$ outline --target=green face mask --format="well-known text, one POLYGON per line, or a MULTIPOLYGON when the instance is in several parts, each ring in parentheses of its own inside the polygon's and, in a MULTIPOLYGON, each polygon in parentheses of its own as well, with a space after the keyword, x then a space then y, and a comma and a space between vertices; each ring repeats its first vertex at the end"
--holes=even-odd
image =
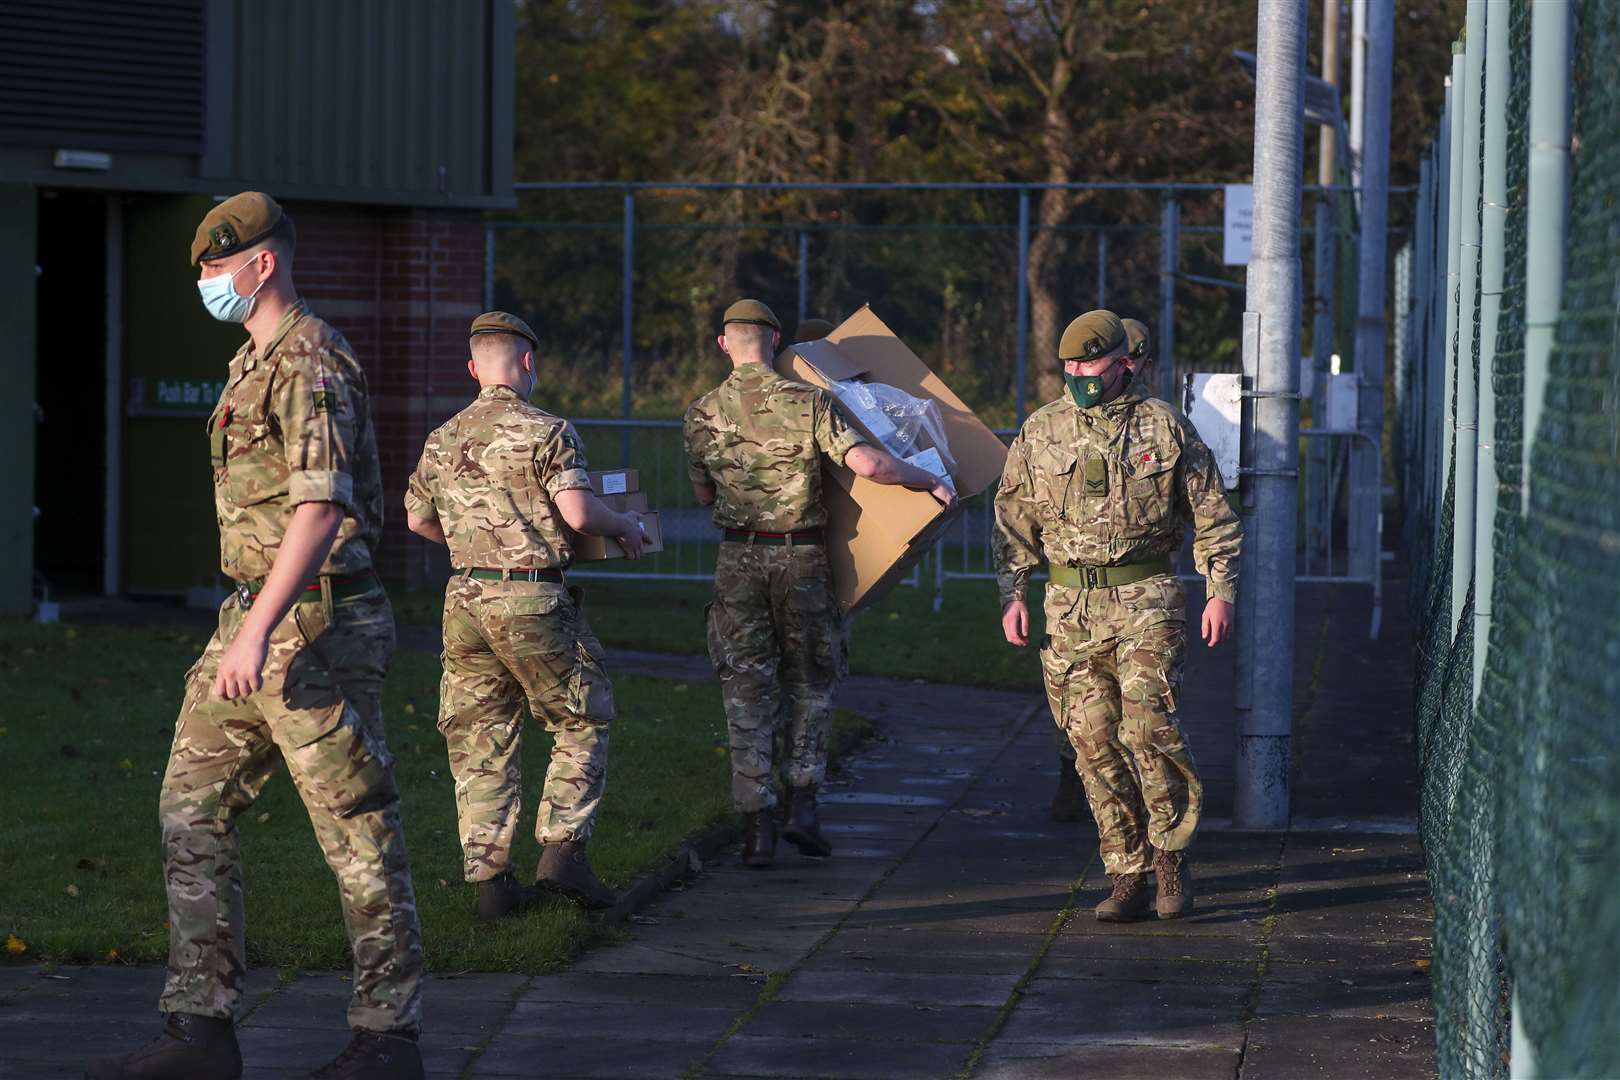
MULTIPOLYGON (((1100 403, 1107 392, 1106 376, 1107 372, 1092 376, 1083 376, 1070 375, 1065 372, 1063 377, 1070 396, 1080 408, 1091 408, 1100 403)), ((1125 376, 1128 382, 1130 373, 1128 368, 1125 376)))

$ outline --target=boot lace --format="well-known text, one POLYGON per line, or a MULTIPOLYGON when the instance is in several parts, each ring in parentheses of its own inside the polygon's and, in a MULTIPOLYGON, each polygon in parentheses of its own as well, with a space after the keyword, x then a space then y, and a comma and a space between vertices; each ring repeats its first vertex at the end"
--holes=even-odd
POLYGON ((1155 861, 1155 868, 1157 872, 1159 888, 1163 895, 1172 897, 1181 895, 1182 889, 1180 870, 1180 859, 1176 854, 1168 852, 1160 852, 1155 861))
POLYGON ((1126 901, 1132 899, 1139 890, 1141 883, 1139 874, 1121 874, 1114 877, 1113 882, 1113 890, 1109 900, 1126 901))

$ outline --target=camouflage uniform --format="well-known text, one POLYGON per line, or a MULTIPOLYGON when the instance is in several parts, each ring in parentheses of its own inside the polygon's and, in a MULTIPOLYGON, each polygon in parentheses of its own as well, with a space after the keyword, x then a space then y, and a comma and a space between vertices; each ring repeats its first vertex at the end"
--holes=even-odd
POLYGON ((442 677, 439 726, 446 739, 456 793, 465 878, 471 882, 491 880, 511 869, 511 849, 521 811, 521 728, 525 703, 555 738, 536 819, 539 842, 588 841, 605 787, 609 726, 615 715, 613 693, 602 663, 604 652, 581 611, 577 596, 558 581, 484 580, 467 576, 471 569, 538 570, 566 568, 573 553, 552 498, 565 489, 591 490, 584 449, 571 425, 527 402, 507 385, 483 388, 476 400, 429 436, 404 500, 407 510, 419 518, 439 521, 458 572, 447 585, 443 618, 442 677))
MULTIPOLYGON (((996 502, 995 556, 1001 605, 1023 597, 1029 574, 1043 559, 1057 566, 1119 566, 1175 556, 1190 521, 1195 531, 1194 558, 1214 597, 1234 600, 1242 526, 1227 503, 1215 461, 1186 418, 1139 386, 1112 402, 1082 410, 1066 394, 1030 416, 1012 445, 996 502)), ((1074 746, 1087 797, 1099 829, 1104 868, 1111 875, 1148 872, 1154 847, 1175 852, 1190 846, 1201 811, 1202 788, 1176 716, 1186 641, 1185 589, 1173 575, 1159 574, 1129 585, 1087 589, 1050 583, 1045 594, 1046 635, 1040 658, 1053 716, 1074 746)))
POLYGON ((231 360, 226 388, 208 423, 224 573, 241 584, 220 610, 218 629, 186 678, 186 690, 159 802, 172 937, 163 1011, 231 1018, 239 1002, 244 977, 242 879, 236 821, 285 762, 338 884, 354 958, 350 1026, 377 1031, 414 1030, 419 1024, 422 946, 390 754, 385 745, 379 695, 395 639, 392 610, 370 567, 382 520, 382 494, 366 379, 344 338, 298 301, 281 320, 261 357, 247 342, 231 360), (259 692, 228 702, 212 694, 219 663, 245 619, 248 596, 269 573, 294 505, 311 501, 339 503, 347 512, 322 571, 328 587, 308 590, 271 634, 259 692))
MULTIPOLYGON (((708 651, 720 679, 730 735, 734 804, 744 814, 771 808, 777 799, 772 780, 773 738, 780 710, 788 725, 787 781, 796 788, 819 784, 824 778, 835 686, 843 668, 843 638, 825 550, 821 543, 777 544, 729 540, 721 544, 707 626, 708 651)), ((789 534, 825 525, 827 515, 821 501, 822 455, 841 465, 848 450, 863 442, 826 391, 785 379, 762 364, 745 364, 688 409, 683 427, 690 480, 715 488, 714 523, 723 529, 789 534)))

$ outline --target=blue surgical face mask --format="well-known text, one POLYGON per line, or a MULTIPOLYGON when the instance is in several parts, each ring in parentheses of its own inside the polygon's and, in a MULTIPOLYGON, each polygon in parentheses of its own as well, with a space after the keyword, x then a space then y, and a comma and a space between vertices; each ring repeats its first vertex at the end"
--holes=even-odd
POLYGON ((234 286, 235 276, 256 260, 252 257, 228 275, 218 275, 198 280, 198 287, 203 305, 210 315, 221 322, 244 323, 251 313, 256 295, 265 282, 262 278, 252 294, 244 297, 237 292, 234 286))

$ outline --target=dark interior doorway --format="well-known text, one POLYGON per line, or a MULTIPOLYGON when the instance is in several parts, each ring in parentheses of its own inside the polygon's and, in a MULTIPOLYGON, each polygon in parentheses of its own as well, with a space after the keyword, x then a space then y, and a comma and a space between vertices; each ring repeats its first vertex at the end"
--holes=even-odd
POLYGON ((104 556, 106 445, 106 195, 95 193, 44 190, 39 195, 36 376, 35 565, 52 592, 101 592, 104 556))

